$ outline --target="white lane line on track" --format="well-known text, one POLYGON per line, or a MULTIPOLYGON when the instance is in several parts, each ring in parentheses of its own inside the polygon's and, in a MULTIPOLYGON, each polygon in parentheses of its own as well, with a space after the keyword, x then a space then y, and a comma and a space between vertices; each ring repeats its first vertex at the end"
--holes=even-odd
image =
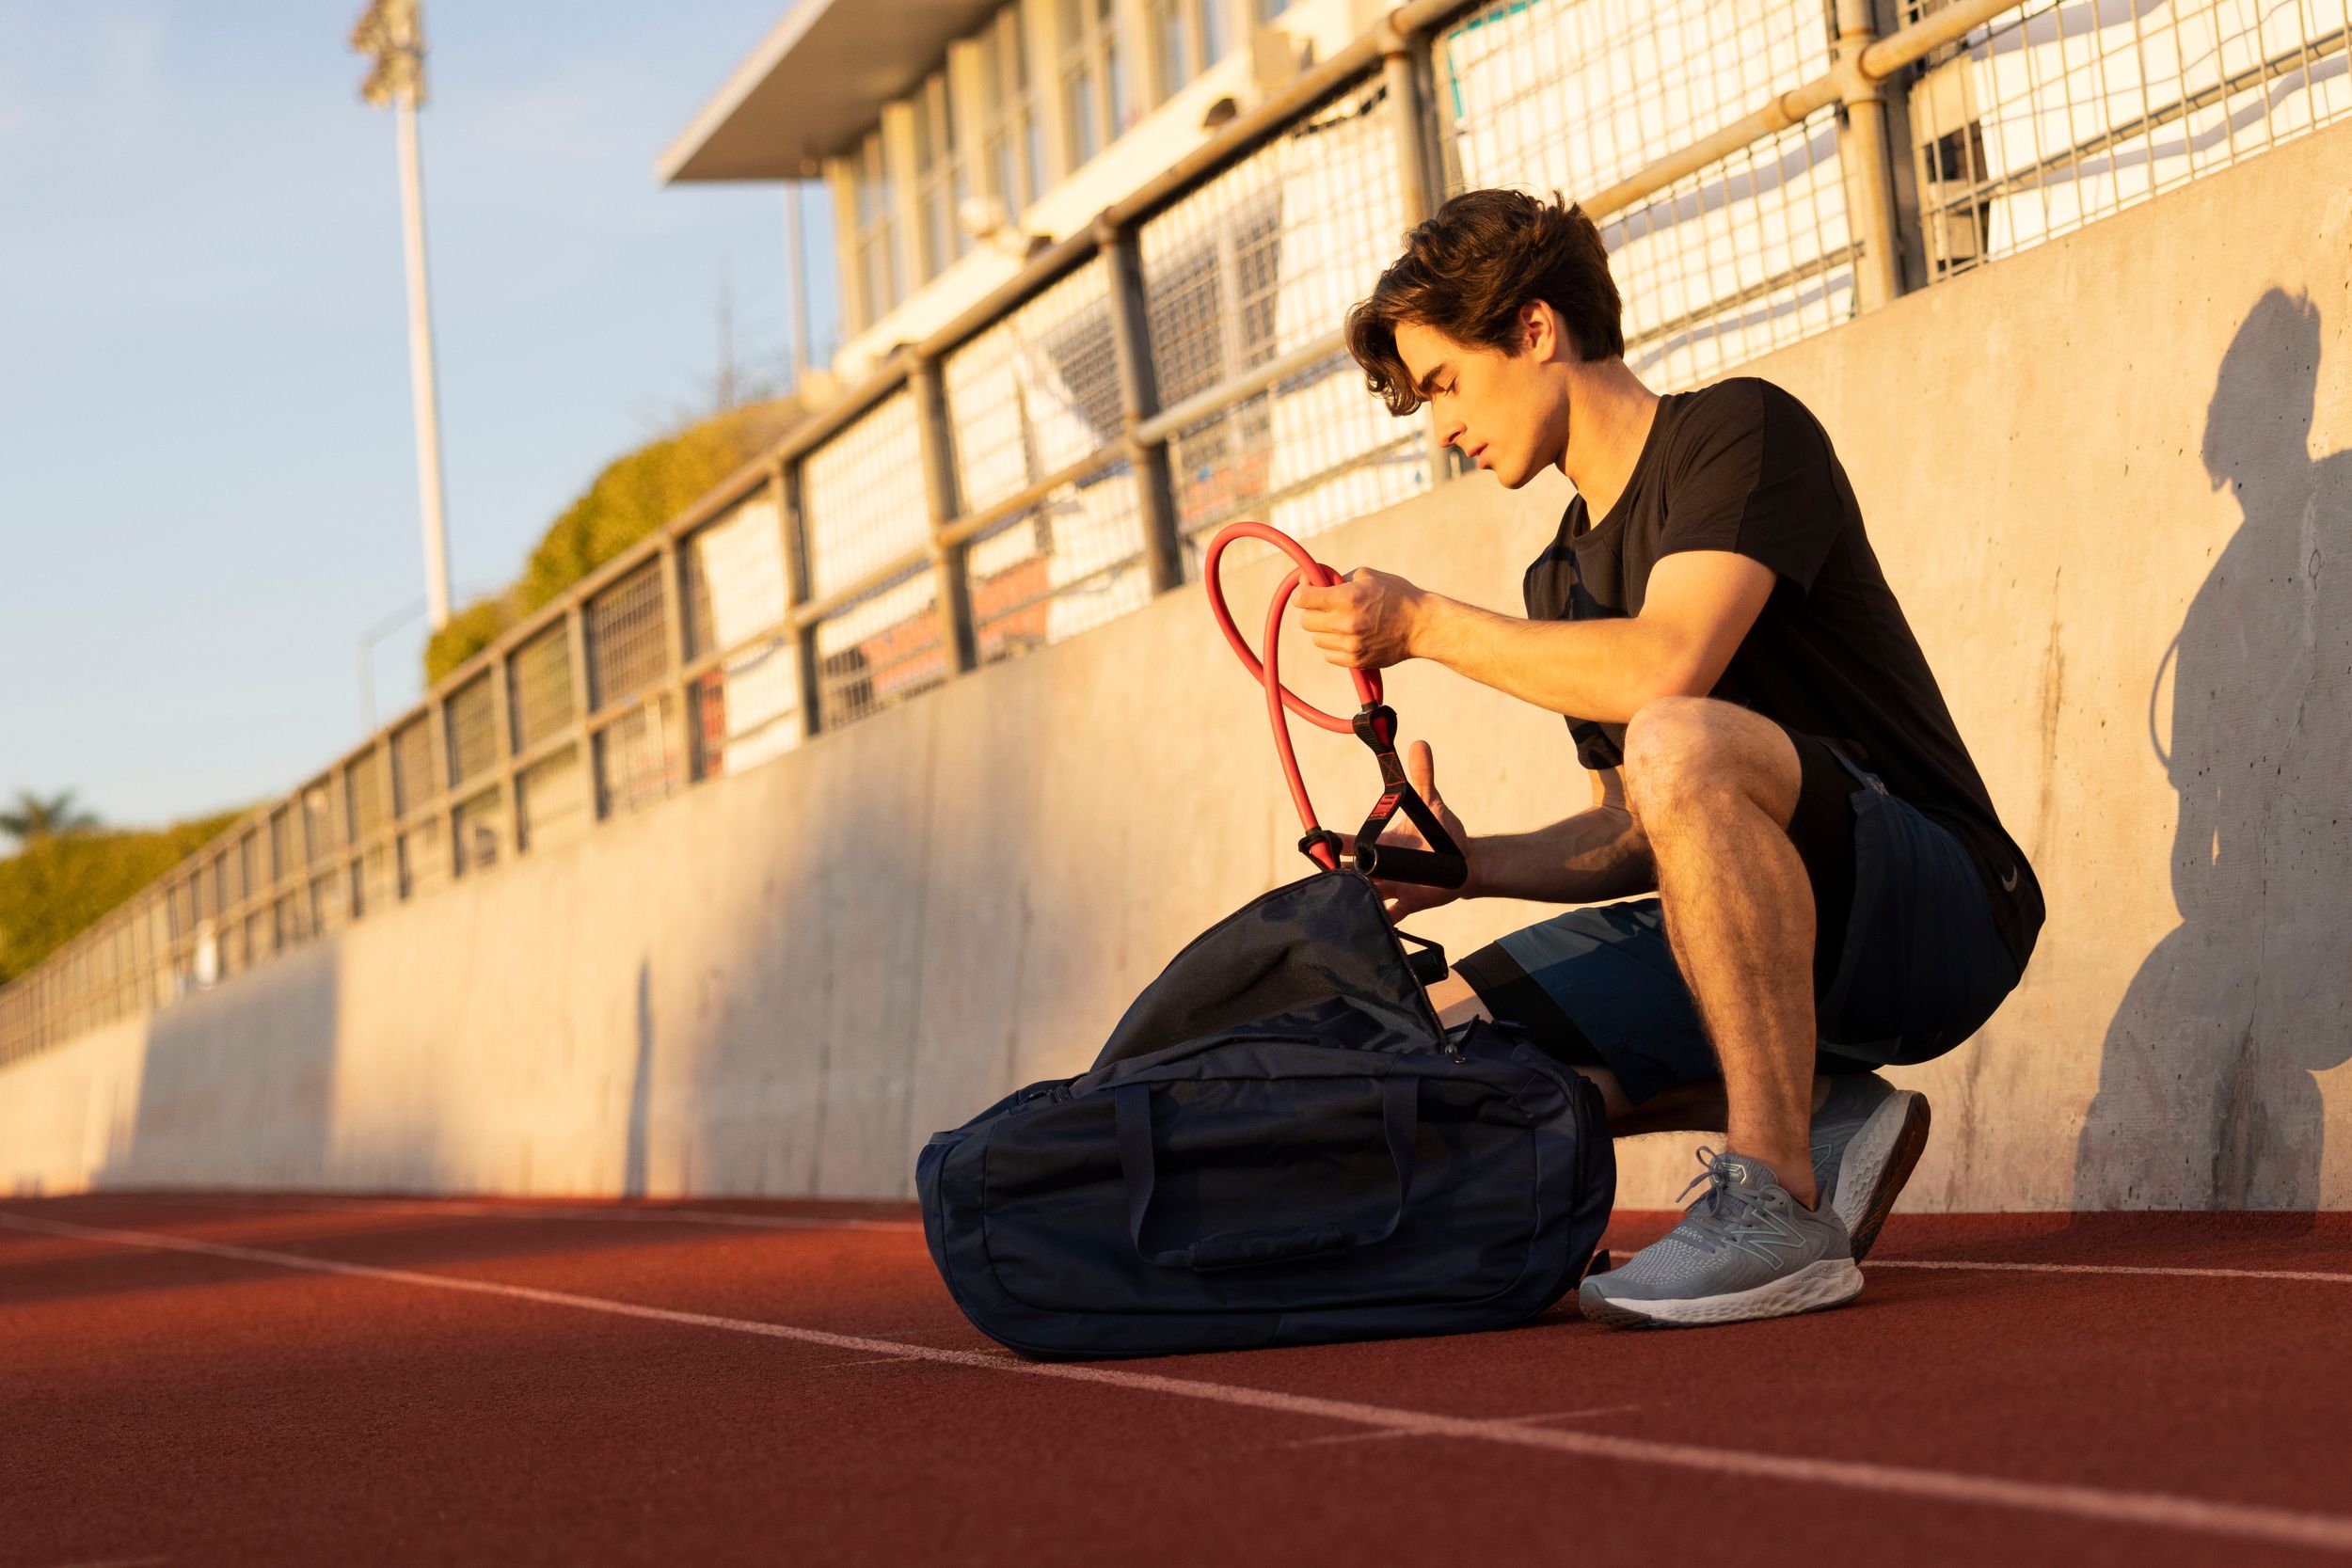
MULTIPOLYGON (((1632 1405, 1618 1405, 1494 1418, 1505 1424, 1524 1425, 1548 1421, 1587 1418, 1637 1412, 1641 1407, 1632 1405)), ((1285 1449, 1298 1449, 1403 1438, 1418 1434, 1412 1432, 1384 1429, 1291 1441, 1280 1446, 1285 1449)))
POLYGON ((1026 1362, 984 1353, 933 1347, 626 1302, 469 1277, 381 1267, 172 1236, 88 1227, 0 1212, 0 1226, 119 1245, 218 1257, 310 1272, 487 1295, 637 1319, 728 1331, 875 1355, 911 1354, 943 1364, 1327 1419, 1401 1434, 1453 1437, 1544 1449, 1603 1461, 1776 1481, 2277 1543, 2352 1554, 2352 1515, 2310 1513, 2153 1492, 2135 1492, 1866 1462, 1831 1460, 1554 1429, 1507 1419, 1467 1418, 1088 1365, 1026 1362))
POLYGON ((2152 1266, 1884 1259, 1873 1258, 1867 1268, 1889 1267, 1902 1269, 2159 1276, 2294 1281, 2352 1284, 2352 1273, 2308 1271, 2242 1269, 2214 1267, 2152 1266))

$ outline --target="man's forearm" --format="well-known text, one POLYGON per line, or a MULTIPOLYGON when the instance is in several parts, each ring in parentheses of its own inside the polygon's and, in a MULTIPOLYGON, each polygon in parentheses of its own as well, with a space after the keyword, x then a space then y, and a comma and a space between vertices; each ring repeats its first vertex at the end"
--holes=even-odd
POLYGON ((1504 896, 1556 903, 1585 903, 1623 897, 1656 890, 1655 869, 1646 839, 1635 818, 1621 806, 1601 805, 1532 832, 1477 837, 1470 849, 1477 875, 1475 893, 1482 896, 1504 896))
POLYGON ((1636 616, 1581 622, 1528 622, 1431 594, 1426 599, 1411 645, 1411 654, 1440 663, 1467 677, 1550 711, 1603 722, 1626 722, 1651 699, 1681 689, 1689 677, 1678 666, 1679 642, 1636 616))

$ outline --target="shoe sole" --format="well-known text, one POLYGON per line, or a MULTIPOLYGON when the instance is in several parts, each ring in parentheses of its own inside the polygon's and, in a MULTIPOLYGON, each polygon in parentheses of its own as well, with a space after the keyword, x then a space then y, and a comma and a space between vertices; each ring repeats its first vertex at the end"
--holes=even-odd
POLYGON ((1929 1137, 1931 1117, 1926 1097, 1915 1091, 1897 1091, 1874 1110, 1850 1142, 1841 1159, 1832 1205, 1848 1227, 1852 1259, 1858 1263, 1866 1258, 1895 1202, 1915 1169, 1929 1137))
POLYGON ((1604 1293, 1606 1276, 1594 1276, 1580 1287, 1579 1307, 1586 1318, 1613 1327, 1699 1326, 1780 1317, 1833 1307, 1852 1300, 1863 1290, 1864 1278, 1850 1258, 1821 1259, 1781 1279, 1745 1291, 1687 1299, 1613 1300, 1604 1293))

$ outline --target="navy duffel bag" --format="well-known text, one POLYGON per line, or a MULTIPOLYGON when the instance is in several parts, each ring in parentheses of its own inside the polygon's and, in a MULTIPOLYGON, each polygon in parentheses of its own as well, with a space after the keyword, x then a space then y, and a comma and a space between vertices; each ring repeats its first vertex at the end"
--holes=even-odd
POLYGON ((1513 1032, 1482 1022, 1447 1033, 1438 1023, 1369 881, 1351 870, 1319 874, 1264 895, 1194 941, 1131 1007, 1089 1073, 1024 1088, 921 1150, 916 1178, 929 1247, 957 1304, 985 1335, 1038 1358, 1140 1355, 1502 1328, 1543 1310, 1578 1280, 1602 1233, 1613 1195, 1614 1158, 1597 1091, 1513 1032))

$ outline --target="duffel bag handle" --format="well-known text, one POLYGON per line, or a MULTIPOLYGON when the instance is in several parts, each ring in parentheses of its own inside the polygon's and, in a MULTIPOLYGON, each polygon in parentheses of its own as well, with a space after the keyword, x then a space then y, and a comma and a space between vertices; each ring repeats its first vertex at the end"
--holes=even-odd
POLYGON ((1384 1134, 1396 1180, 1395 1207, 1387 1223, 1375 1231, 1353 1231, 1332 1223, 1228 1231, 1200 1239, 1182 1250, 1146 1251, 1142 1237, 1156 1179, 1152 1130, 1151 1085, 1125 1085, 1113 1089, 1117 1143, 1128 1194, 1130 1233, 1139 1258, 1155 1265, 1206 1271, 1248 1267, 1338 1252, 1385 1240, 1402 1224, 1409 1195, 1418 1122, 1418 1078, 1395 1074, 1380 1079, 1384 1134))

